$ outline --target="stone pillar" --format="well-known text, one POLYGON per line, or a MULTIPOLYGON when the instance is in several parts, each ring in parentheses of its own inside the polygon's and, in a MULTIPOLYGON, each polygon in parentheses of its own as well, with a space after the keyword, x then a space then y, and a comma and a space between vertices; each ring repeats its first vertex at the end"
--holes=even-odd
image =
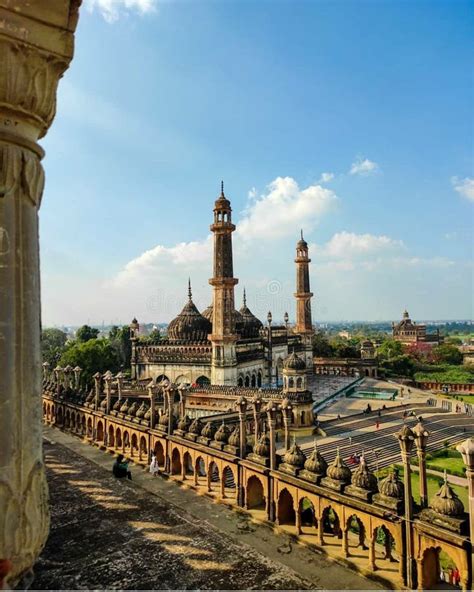
POLYGON ((108 415, 110 414, 111 406, 111 384, 112 378, 111 374, 106 373, 104 376, 105 387, 106 397, 106 414, 108 415))
POLYGON ((415 438, 413 431, 405 424, 400 432, 396 434, 399 441, 404 471, 404 485, 405 489, 404 493, 405 523, 406 559, 406 584, 409 589, 413 589, 414 585, 414 563, 412 521, 413 523, 413 505, 411 483, 411 473, 410 458, 415 438))
POLYGON ((348 532, 348 528, 346 528, 342 530, 342 547, 343 555, 346 559, 349 555, 348 532))
MULTIPOLYGON (((247 447, 246 422, 247 420, 246 414, 247 408, 247 401, 244 396, 240 396, 236 403, 239 415, 239 455, 241 459, 245 459, 247 447)), ((237 466, 237 480, 236 487, 238 488, 236 500, 239 505, 244 506, 245 490, 242 480, 242 471, 240 466, 237 466)))
POLYGON ((470 528, 470 536, 472 557, 471 560, 471 585, 474 580, 474 437, 469 438, 461 444, 457 446, 457 450, 461 453, 464 462, 466 466, 466 477, 468 481, 469 508, 468 508, 470 528))
POLYGON ((375 551, 376 535, 376 531, 373 531, 369 541, 369 569, 374 572, 377 568, 375 559, 376 559, 375 551))
POLYGON ((259 435, 259 428, 260 412, 262 404, 262 399, 257 394, 252 400, 253 409, 254 417, 254 446, 258 441, 259 435))
POLYGON ((5 560, 11 562, 12 568, 7 580, 10 586, 16 586, 21 578, 25 576, 21 586, 29 585, 28 576, 48 534, 49 526, 48 496, 42 456, 41 417, 40 285, 39 268, 38 213, 44 186, 44 173, 41 163, 45 151, 36 142, 47 133, 56 112, 56 91, 59 80, 68 67, 73 51, 73 33, 77 23, 80 0, 57 0, 53 2, 27 2, 23 0, 0 0, 0 277, 1 295, 0 318, 0 464, 2 468, 0 486, 0 563, 5 560))
POLYGON ((76 390, 78 390, 80 385, 80 377, 82 370, 79 366, 77 366, 73 369, 74 375, 74 386, 76 390))
POLYGON ((150 429, 154 429, 155 425, 155 401, 154 394, 153 390, 154 384, 153 380, 151 380, 147 387, 148 389, 148 393, 150 401, 150 429))
POLYGON ((289 426, 291 419, 292 406, 288 398, 285 398, 282 403, 281 406, 283 418, 284 428, 284 446, 287 451, 290 447, 290 437, 289 426))
MULTIPOLYGON (((270 447, 270 467, 271 471, 276 470, 276 433, 275 435, 277 409, 275 404, 271 401, 266 405, 265 409, 267 416, 269 429, 270 447)), ((275 521, 276 516, 274 494, 274 477, 269 474, 269 495, 268 516, 270 521, 275 521)))
POLYGON ((100 393, 101 389, 101 385, 102 375, 98 372, 97 372, 93 375, 94 381, 95 396, 94 399, 94 408, 97 410, 99 407, 100 393))
POLYGON ((428 438, 430 434, 425 427, 422 418, 419 416, 419 423, 414 427, 413 432, 415 438, 416 450, 418 459, 420 490, 420 504, 422 508, 428 508, 428 491, 427 484, 426 461, 426 450, 428 438))

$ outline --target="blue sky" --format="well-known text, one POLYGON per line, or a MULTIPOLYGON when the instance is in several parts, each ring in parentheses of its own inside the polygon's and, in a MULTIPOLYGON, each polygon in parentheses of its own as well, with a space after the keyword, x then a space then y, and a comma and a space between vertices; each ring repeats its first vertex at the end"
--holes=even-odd
POLYGON ((262 319, 270 307, 276 319, 294 311, 294 248, 301 226, 311 247, 315 321, 398 319, 406 306, 414 319, 471 318, 473 294, 472 241, 474 195, 472 47, 474 17, 468 2, 458 1, 239 1, 85 0, 77 32, 75 60, 59 85, 57 118, 44 142, 47 182, 40 215, 44 325, 127 322, 135 315, 141 322, 167 322, 180 310, 186 298, 187 277, 191 276, 196 304, 203 308, 210 302, 211 246, 209 231, 213 203, 223 178, 237 224, 234 253, 237 304, 246 285, 249 305, 262 319))

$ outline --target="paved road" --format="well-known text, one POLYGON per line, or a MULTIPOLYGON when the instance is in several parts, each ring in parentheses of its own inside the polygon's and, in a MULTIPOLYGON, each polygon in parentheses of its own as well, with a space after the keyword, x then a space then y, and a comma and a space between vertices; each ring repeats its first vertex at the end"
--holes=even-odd
POLYGON ((267 526, 250 523, 247 517, 162 478, 153 478, 138 467, 133 468, 134 481, 116 481, 110 474, 112 456, 53 428, 45 428, 45 450, 52 509, 52 522, 50 538, 36 568, 35 589, 368 589, 384 589, 380 585, 302 546, 293 544, 286 535, 274 534, 267 526))

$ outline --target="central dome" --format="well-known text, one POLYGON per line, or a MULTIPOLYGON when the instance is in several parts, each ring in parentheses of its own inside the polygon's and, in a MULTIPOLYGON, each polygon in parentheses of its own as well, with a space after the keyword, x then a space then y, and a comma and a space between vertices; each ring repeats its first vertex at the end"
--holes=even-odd
MULTIPOLYGON (((242 315, 238 310, 234 310, 234 314, 235 332, 243 336, 244 323, 244 319, 242 315)), ((202 316, 210 323, 212 329, 213 311, 213 304, 211 304, 203 311, 202 316)))
POLYGON ((168 339, 175 341, 183 341, 196 342, 208 340, 208 336, 212 331, 211 323, 199 312, 192 300, 191 287, 189 283, 188 294, 188 301, 178 316, 169 323, 168 328, 168 339))
POLYGON ((258 337, 263 326, 262 322, 253 314, 247 306, 246 299, 246 293, 244 288, 243 302, 242 306, 239 311, 239 313, 242 319, 242 327, 241 334, 243 338, 254 338, 258 337))

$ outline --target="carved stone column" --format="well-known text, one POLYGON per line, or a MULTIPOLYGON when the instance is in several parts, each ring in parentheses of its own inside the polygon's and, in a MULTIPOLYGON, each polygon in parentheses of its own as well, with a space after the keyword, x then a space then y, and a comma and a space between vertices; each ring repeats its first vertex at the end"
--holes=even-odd
POLYGON ((53 2, 33 2, 25 0, 0 0, 0 328, 0 517, 0 560, 10 560, 13 566, 7 580, 12 587, 24 576, 24 584, 28 584, 28 575, 45 542, 49 527, 48 496, 42 456, 41 413, 40 294, 38 232, 38 213, 44 186, 44 172, 40 162, 45 153, 37 142, 48 130, 55 115, 57 84, 71 61, 73 50, 73 33, 77 23, 80 0, 57 0, 53 2))

